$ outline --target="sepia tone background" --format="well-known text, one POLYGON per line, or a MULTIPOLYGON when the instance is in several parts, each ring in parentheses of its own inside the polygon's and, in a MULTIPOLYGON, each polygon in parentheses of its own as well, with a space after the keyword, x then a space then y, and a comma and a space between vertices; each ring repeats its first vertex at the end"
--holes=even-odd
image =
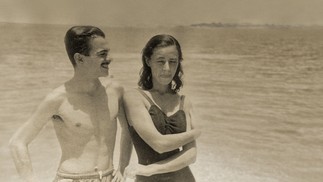
MULTIPOLYGON (((323 180, 323 51, 323 13, 321 9, 323 2, 316 0, 206 0, 196 1, 190 0, 164 1, 136 0, 113 1, 101 0, 58 0, 54 1, 32 0, 1 0, 0 5, 0 102, 0 181, 20 181, 7 147, 8 141, 17 128, 24 123, 47 93, 71 77, 73 70, 66 55, 63 40, 66 30, 73 25, 85 24, 98 26, 106 32, 114 61, 111 65, 111 74, 126 88, 135 88, 140 68, 140 54, 141 50, 150 37, 156 34, 163 33, 174 35, 182 45, 184 57, 184 86, 182 93, 190 97, 194 105, 197 125, 204 131, 198 141, 198 159, 191 167, 198 182, 218 181, 227 182, 255 182, 259 181, 274 182, 286 181, 291 182, 314 182, 323 180)), ((60 155, 60 150, 50 121, 30 146, 30 151, 36 176, 41 181, 53 181, 60 155)), ((131 162, 136 162, 135 153, 131 162)), ((118 148, 114 156, 118 157, 118 148)))

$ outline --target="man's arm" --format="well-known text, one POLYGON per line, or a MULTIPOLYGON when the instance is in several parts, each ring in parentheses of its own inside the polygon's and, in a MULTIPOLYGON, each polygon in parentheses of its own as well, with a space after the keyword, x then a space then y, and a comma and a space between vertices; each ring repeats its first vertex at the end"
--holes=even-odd
POLYGON ((123 100, 123 94, 124 92, 123 87, 119 93, 123 93, 122 94, 120 97, 119 105, 120 105, 118 116, 118 118, 121 128, 120 152, 119 163, 119 167, 118 169, 120 170, 121 174, 123 174, 125 169, 128 165, 131 157, 132 149, 132 141, 128 130, 128 126, 125 114, 123 100))
POLYGON ((160 134, 153 124, 150 116, 138 91, 135 90, 125 92, 123 99, 124 101, 125 110, 128 121, 135 129, 142 139, 156 151, 162 153, 176 149, 182 146, 195 140, 199 136, 201 132, 199 130, 193 129, 184 133, 168 135, 164 135, 160 134))
POLYGON ((17 170, 20 176, 26 181, 34 181, 34 177, 32 168, 32 164, 30 158, 28 149, 28 145, 38 134, 41 130, 46 124, 52 116, 54 114, 55 114, 59 105, 59 98, 57 94, 51 93, 43 100, 36 110, 28 120, 28 121, 21 126, 15 133, 12 137, 9 142, 9 147, 17 170))

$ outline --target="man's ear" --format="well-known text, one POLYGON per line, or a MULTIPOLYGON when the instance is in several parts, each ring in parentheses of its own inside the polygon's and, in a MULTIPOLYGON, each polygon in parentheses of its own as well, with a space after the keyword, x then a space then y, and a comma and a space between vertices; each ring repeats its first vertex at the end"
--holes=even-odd
POLYGON ((75 62, 79 63, 83 63, 83 58, 82 54, 78 53, 76 53, 75 52, 74 57, 75 62))
POLYGON ((148 66, 149 68, 150 66, 150 59, 149 58, 145 56, 145 62, 148 66))

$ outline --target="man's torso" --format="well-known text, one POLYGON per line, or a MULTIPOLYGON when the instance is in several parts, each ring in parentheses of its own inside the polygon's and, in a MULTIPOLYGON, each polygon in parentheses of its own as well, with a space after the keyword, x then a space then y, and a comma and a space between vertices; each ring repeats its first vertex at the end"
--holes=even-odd
POLYGON ((56 114, 53 118, 54 127, 62 150, 62 155, 59 170, 65 172, 78 173, 109 169, 113 167, 113 153, 115 142, 117 125, 116 120, 119 104, 119 97, 116 88, 107 88, 101 87, 94 95, 90 95, 83 93, 78 93, 65 91, 65 97, 56 114))

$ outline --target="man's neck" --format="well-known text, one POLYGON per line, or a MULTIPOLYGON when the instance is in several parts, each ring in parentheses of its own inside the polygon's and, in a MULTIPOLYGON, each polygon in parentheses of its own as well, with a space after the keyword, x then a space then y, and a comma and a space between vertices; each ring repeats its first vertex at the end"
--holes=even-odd
POLYGON ((68 82, 69 86, 73 87, 72 88, 70 88, 76 92, 89 94, 90 95, 94 95, 95 93, 102 85, 99 79, 97 78, 89 78, 77 76, 75 76, 69 81, 68 82))

